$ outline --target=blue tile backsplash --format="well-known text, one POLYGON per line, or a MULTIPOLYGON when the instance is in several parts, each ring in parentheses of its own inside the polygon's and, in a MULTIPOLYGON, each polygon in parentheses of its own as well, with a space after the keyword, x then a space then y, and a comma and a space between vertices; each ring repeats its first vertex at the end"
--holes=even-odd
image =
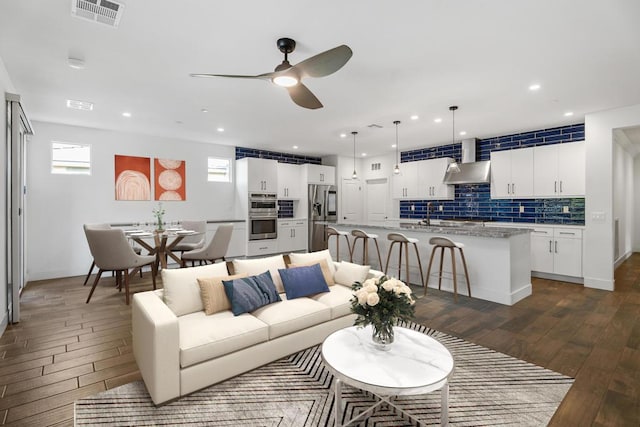
POLYGON ((236 160, 247 157, 265 158, 266 159, 276 160, 281 163, 304 164, 321 164, 321 158, 319 157, 297 155, 257 149, 241 147, 236 147, 235 151, 236 160))
POLYGON ((294 213, 293 200, 278 200, 278 218, 292 218, 294 217, 294 213))
MULTIPOLYGON (((585 198, 545 199, 491 200, 490 195, 490 184, 485 184, 455 185, 455 201, 432 201, 431 219, 479 219, 487 221, 517 222, 557 224, 585 225, 585 198), (563 213, 563 207, 569 207, 569 213, 563 213), (442 205, 442 212, 438 209, 442 205)), ((567 126, 521 133, 479 140, 476 151, 477 161, 489 160, 491 151, 496 151, 584 140, 584 123, 567 126)), ((459 161, 461 157, 461 143, 447 145, 401 152, 401 162, 406 162, 443 157, 451 157, 459 161)), ((421 219, 426 217, 427 200, 401 200, 400 205, 400 218, 411 219, 421 219)))

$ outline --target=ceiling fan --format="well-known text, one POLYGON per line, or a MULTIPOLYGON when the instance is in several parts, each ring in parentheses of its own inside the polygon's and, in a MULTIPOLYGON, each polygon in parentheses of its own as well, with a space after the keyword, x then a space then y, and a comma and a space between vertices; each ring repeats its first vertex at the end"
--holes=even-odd
POLYGON ((303 79, 309 77, 324 77, 337 71, 345 65, 352 55, 352 51, 347 45, 341 45, 311 57, 293 66, 288 62, 288 55, 294 51, 296 43, 292 38, 279 38, 276 45, 284 55, 284 61, 277 66, 273 72, 256 75, 201 74, 189 74, 193 77, 221 77, 270 80, 275 84, 286 88, 292 100, 299 106, 310 109, 323 108, 322 104, 312 92, 302 83, 303 79))

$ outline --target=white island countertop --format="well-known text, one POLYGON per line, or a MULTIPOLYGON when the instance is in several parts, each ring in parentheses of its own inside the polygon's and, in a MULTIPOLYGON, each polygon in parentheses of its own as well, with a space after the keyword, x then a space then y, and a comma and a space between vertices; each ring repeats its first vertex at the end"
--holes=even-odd
POLYGON ((392 231, 406 231, 408 230, 425 233, 448 235, 470 236, 496 238, 506 238, 520 234, 530 233, 532 229, 523 228, 501 227, 492 226, 488 227, 482 226, 455 226, 449 225, 445 226, 435 223, 429 226, 421 224, 418 221, 408 222, 399 222, 399 225, 370 225, 343 223, 338 224, 341 226, 350 226, 354 228, 364 227, 372 229, 376 229, 392 231))

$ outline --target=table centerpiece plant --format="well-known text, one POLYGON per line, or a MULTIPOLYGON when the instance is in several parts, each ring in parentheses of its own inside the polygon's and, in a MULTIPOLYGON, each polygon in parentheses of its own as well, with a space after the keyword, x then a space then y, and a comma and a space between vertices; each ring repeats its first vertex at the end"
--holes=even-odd
POLYGON ((411 289, 402 281, 384 275, 380 277, 367 279, 363 283, 355 282, 352 287, 354 295, 351 300, 351 311, 357 315, 354 325, 360 327, 371 325, 373 330, 372 337, 374 344, 378 349, 387 350, 394 339, 393 327, 401 320, 408 321, 412 320, 415 312, 415 302, 413 298, 411 289))
POLYGON ((158 207, 153 209, 152 212, 156 220, 157 225, 156 226, 156 231, 161 232, 164 230, 163 223, 163 217, 165 213, 165 211, 162 205, 162 202, 158 202, 158 207))

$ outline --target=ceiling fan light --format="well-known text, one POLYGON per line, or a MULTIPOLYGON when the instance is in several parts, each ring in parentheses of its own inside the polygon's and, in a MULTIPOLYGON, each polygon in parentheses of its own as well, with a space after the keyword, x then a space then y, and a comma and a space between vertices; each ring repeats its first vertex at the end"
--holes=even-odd
POLYGON ((298 84, 299 80, 296 78, 292 76, 285 75, 283 76, 278 76, 272 79, 273 83, 279 86, 284 87, 292 87, 298 84))

